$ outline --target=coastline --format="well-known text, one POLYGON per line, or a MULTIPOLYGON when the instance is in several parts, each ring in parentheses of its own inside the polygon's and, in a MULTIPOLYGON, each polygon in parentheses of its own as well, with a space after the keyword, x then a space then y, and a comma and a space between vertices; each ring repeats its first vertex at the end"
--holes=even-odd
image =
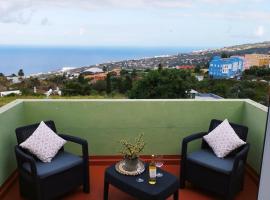
POLYGON ((76 68, 108 63, 131 60, 147 59, 157 57, 168 57, 182 53, 190 53, 193 51, 203 49, 198 47, 61 47, 51 46, 53 47, 45 46, 2 46, 0 48, 0 59, 1 61, 0 66, 1 72, 8 75, 17 72, 20 68, 24 69, 26 75, 58 71, 65 67, 71 67, 76 68))

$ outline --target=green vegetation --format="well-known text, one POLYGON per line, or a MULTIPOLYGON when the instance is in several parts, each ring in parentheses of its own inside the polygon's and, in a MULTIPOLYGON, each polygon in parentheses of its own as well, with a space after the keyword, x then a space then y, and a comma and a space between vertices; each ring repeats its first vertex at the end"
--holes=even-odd
POLYGON ((248 98, 258 102, 262 104, 267 105, 267 103, 268 95, 267 97, 269 87, 267 83, 260 82, 247 80, 236 80, 232 79, 224 80, 211 80, 206 79, 198 83, 196 87, 195 87, 198 91, 208 93, 213 93, 225 98, 248 98))
POLYGON ((128 92, 132 89, 133 85, 133 80, 135 80, 137 76, 137 75, 136 71, 132 71, 130 74, 127 70, 122 70, 120 76, 117 76, 112 73, 108 73, 106 79, 104 80, 100 80, 94 81, 86 79, 85 80, 83 76, 81 76, 77 79, 63 81, 62 86, 63 84, 62 91, 64 96, 85 95, 107 95, 109 96, 117 94, 125 95, 126 96, 128 92))
POLYGON ((62 90, 64 96, 76 96, 80 95, 83 96, 87 96, 91 94, 91 87, 88 83, 88 82, 83 76, 79 76, 77 80, 68 81, 64 83, 62 90))
MULTIPOLYGON (((120 94, 114 94, 109 96, 107 95, 98 95, 80 96, 69 96, 68 99, 125 99, 126 97, 120 94)), ((38 96, 9 96, 0 98, 0 107, 13 101, 17 99, 47 99, 46 96, 42 95, 38 96)), ((67 99, 67 97, 63 96, 52 96, 48 98, 51 99, 67 99)))
POLYGON ((270 68, 266 66, 264 67, 260 67, 254 66, 247 70, 245 70, 243 76, 247 79, 253 78, 257 77, 262 78, 266 80, 270 80, 270 68))
POLYGON ((191 90, 192 85, 195 85, 196 79, 191 75, 190 71, 181 70, 173 69, 165 69, 159 68, 159 70, 151 71, 147 74, 141 79, 137 81, 137 82, 131 90, 129 94, 129 98, 141 99, 145 98, 149 99, 150 98, 156 99, 161 98, 187 98, 188 95, 187 92, 190 88, 191 90))
POLYGON ((227 54, 229 53, 223 52, 222 52, 220 56, 222 57, 220 58, 228 58, 232 55, 227 54))
POLYGON ((32 78, 24 79, 21 83, 13 84, 7 80, 4 76, 0 76, 0 91, 9 90, 20 90, 23 96, 13 96, 0 98, 0 106, 17 98, 45 98, 45 93, 50 89, 60 88, 62 92, 62 97, 52 95, 50 98, 121 98, 144 99, 164 99, 191 98, 188 93, 191 88, 202 93, 211 93, 216 94, 224 98, 248 98, 265 105, 268 105, 268 94, 269 86, 267 81, 270 80, 270 68, 260 68, 254 67, 245 71, 242 80, 231 79, 223 80, 215 80, 208 77, 207 73, 203 74, 203 71, 199 65, 193 70, 164 69, 160 63, 158 70, 132 71, 122 70, 119 75, 109 72, 105 80, 99 80, 95 81, 86 79, 82 76, 71 80, 64 76, 50 76, 45 79, 32 78), (195 77, 196 74, 204 75, 204 81, 198 81, 195 77))
POLYGON ((18 76, 23 77, 24 76, 24 72, 23 69, 20 69, 18 72, 18 76))

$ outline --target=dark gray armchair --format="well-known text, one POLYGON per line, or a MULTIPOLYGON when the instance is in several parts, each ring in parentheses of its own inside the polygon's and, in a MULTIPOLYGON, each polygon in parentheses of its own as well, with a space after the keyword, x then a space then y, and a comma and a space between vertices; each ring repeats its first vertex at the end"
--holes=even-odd
MULTIPOLYGON (((185 182, 188 181, 193 184, 204 189, 211 191, 222 196, 227 200, 232 200, 237 192, 243 189, 245 165, 249 148, 249 144, 244 145, 231 153, 223 159, 218 158, 206 142, 202 139, 201 149, 194 152, 188 153, 188 144, 193 141, 200 139, 209 132, 216 128, 223 121, 213 119, 210 124, 208 132, 203 132, 191 135, 185 138, 182 142, 182 157, 180 171, 180 188, 185 188, 185 182)), ((229 123, 238 135, 243 141, 246 141, 248 132, 248 128, 244 126, 232 123, 229 123)))
MULTIPOLYGON (((67 141, 81 145, 82 149, 82 156, 78 156, 67 152, 62 148, 51 162, 52 163, 44 163, 42 162, 30 153, 20 147, 19 144, 26 140, 36 129, 40 123, 22 127, 16 129, 16 133, 18 145, 15 146, 15 152, 18 166, 20 191, 21 195, 29 199, 42 200, 53 199, 58 197, 83 184, 83 191, 88 194, 90 190, 89 181, 89 172, 88 149, 88 145, 87 141, 76 137, 62 134, 58 135, 67 141)), ((47 121, 46 123, 53 131, 57 133, 55 125, 53 121, 47 121)))

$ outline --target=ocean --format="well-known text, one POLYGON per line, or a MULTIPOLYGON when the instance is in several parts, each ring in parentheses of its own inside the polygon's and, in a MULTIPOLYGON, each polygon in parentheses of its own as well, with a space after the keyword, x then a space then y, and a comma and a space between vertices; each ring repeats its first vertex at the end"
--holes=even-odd
POLYGON ((102 63, 113 61, 118 61, 130 59, 138 59, 146 57, 150 57, 164 55, 173 55, 179 53, 187 53, 192 51, 202 49, 200 48, 193 48, 159 47, 153 48, 141 47, 37 47, 15 46, 0 46, 0 73, 4 73, 5 75, 9 75, 13 73, 17 74, 19 69, 23 69, 26 75, 35 74, 37 73, 53 71, 62 69, 64 67, 79 67, 92 65, 102 63))

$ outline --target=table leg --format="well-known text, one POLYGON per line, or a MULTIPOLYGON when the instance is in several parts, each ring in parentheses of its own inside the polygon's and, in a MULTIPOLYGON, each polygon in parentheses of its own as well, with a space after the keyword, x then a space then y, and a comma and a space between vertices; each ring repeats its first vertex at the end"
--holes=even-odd
POLYGON ((178 189, 174 194, 174 200, 178 200, 179 194, 178 189))
POLYGON ((109 184, 110 183, 105 180, 104 183, 104 192, 103 197, 104 195, 103 199, 105 200, 108 200, 109 184))

